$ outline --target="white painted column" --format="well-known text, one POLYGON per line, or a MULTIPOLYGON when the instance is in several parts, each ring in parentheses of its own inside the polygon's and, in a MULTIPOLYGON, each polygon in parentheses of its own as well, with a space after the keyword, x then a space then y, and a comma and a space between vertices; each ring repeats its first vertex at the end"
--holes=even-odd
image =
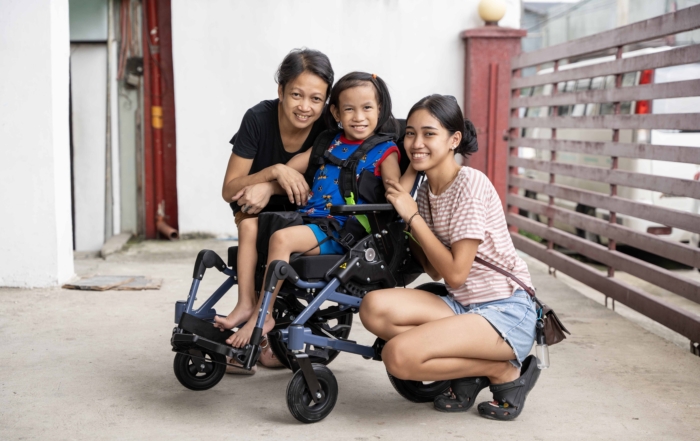
POLYGON ((69 128, 69 21, 67 0, 3 0, 0 4, 0 56, 5 62, 0 76, 0 286, 29 287, 46 287, 61 284, 74 274, 72 243, 69 128))

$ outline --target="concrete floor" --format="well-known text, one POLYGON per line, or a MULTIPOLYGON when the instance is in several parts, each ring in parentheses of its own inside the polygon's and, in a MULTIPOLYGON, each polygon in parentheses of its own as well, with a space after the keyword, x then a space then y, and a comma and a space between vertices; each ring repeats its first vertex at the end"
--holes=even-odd
MULTIPOLYGON (((548 275, 542 265, 528 260, 540 296, 556 309, 574 335, 551 349, 552 367, 542 373, 538 384, 528 398, 524 413, 513 423, 494 422, 478 417, 475 408, 465 414, 446 414, 433 411, 430 404, 410 404, 393 391, 381 363, 344 353, 330 365, 339 383, 340 394, 337 405, 327 420, 308 426, 296 422, 285 407, 285 391, 291 372, 260 368, 254 377, 227 376, 210 391, 193 392, 182 387, 173 375, 169 340, 173 324, 173 302, 187 297, 195 254, 201 248, 213 249, 223 256, 231 241, 195 240, 170 243, 150 242, 135 245, 105 260, 90 258, 75 261, 77 274, 145 275, 164 278, 162 290, 140 292, 0 289, 0 353, 0 440, 31 439, 324 439, 345 440, 406 439, 623 440, 697 440, 700 427, 700 358, 578 293, 566 282, 548 275)), ((350 338, 369 344, 374 340, 356 318, 350 338)), ((206 275, 200 293, 210 292, 224 279, 214 270, 206 275)), ((227 311, 235 303, 235 295, 228 296, 218 310, 227 311)), ((486 389, 477 401, 490 399, 486 389)))

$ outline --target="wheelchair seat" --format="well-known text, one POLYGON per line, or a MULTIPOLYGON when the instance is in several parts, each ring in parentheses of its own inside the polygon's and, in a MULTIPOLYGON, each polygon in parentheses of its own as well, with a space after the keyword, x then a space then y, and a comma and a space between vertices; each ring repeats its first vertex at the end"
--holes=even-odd
POLYGON ((290 262, 291 266, 297 273, 302 280, 311 281, 322 280, 330 269, 334 267, 344 256, 342 255, 328 255, 302 256, 299 252, 291 255, 290 262))
MULTIPOLYGON (((311 281, 323 280, 326 274, 344 255, 328 255, 302 256, 301 253, 293 253, 290 259, 290 263, 302 280, 311 281)), ((233 246, 228 248, 228 260, 227 265, 234 270, 237 268, 238 246, 233 246)))

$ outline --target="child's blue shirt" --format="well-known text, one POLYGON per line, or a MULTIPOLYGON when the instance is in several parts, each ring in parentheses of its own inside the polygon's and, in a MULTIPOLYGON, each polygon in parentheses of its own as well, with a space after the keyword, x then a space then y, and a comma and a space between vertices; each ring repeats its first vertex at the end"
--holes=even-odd
MULTIPOLYGON (((340 167, 326 162, 316 172, 306 206, 298 210, 300 212, 310 217, 334 217, 342 225, 347 220, 347 216, 331 216, 329 208, 333 205, 347 205, 340 191, 339 185, 340 167)), ((356 170, 356 179, 359 179, 360 174, 365 170, 372 172, 375 176, 380 177, 380 165, 390 154, 395 152, 399 155, 399 149, 393 141, 387 141, 377 145, 364 156, 358 163, 356 170)), ((342 160, 348 159, 355 150, 361 145, 363 141, 351 141, 345 138, 342 134, 338 134, 331 143, 328 149, 335 157, 342 160)), ((357 205, 366 202, 355 195, 357 205)))

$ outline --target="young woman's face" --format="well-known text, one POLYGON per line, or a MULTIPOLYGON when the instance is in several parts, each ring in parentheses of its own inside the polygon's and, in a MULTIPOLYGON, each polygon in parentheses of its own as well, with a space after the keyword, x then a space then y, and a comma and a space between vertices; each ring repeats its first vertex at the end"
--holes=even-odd
POLYGON ((417 171, 425 171, 440 165, 447 160, 454 161, 453 148, 459 145, 462 133, 456 132, 452 134, 430 113, 423 108, 414 112, 407 121, 404 146, 413 167, 417 171))
POLYGON ((281 117, 284 118, 295 127, 299 129, 304 129, 310 127, 322 114, 326 98, 326 93, 328 86, 324 80, 312 73, 304 71, 295 79, 286 84, 284 88, 278 86, 278 92, 280 103, 281 117))
POLYGON ((364 140, 368 138, 373 134, 377 127, 379 112, 379 107, 374 87, 369 84, 347 89, 340 93, 337 107, 334 105, 331 106, 331 111, 336 120, 342 124, 345 136, 348 140, 364 140))

